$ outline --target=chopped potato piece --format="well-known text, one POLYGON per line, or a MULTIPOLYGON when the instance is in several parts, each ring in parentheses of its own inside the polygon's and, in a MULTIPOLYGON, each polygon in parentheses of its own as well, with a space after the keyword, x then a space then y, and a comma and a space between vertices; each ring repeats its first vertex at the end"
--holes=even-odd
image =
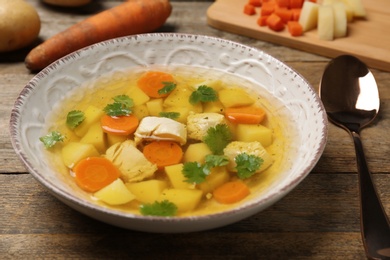
POLYGON ((104 114, 103 110, 100 108, 91 105, 89 106, 88 106, 84 112, 85 118, 83 122, 78 126, 74 129, 75 134, 80 137, 84 136, 88 130, 91 126, 93 124, 99 121, 104 114))
POLYGON ((334 39, 334 19, 333 10, 332 6, 326 5, 328 6, 320 6, 318 9, 318 35, 319 39, 323 40, 327 40, 330 41, 334 39))
POLYGON ((150 97, 146 94, 139 88, 137 86, 133 86, 128 90, 129 91, 125 94, 128 95, 133 101, 134 106, 138 106, 144 104, 150 100, 150 97))
POLYGON ((206 161, 205 160, 206 155, 212 154, 212 152, 209 147, 205 143, 201 142, 199 143, 190 144, 186 150, 183 157, 183 161, 186 162, 194 162, 194 161, 198 162, 202 164, 206 161))
POLYGON ((171 202, 177 206, 178 210, 178 212, 185 212, 193 210, 197 207, 201 200, 203 193, 201 190, 195 189, 167 189, 162 192, 162 193, 159 198, 159 201, 167 200, 171 202))
POLYGON ((152 179, 154 180, 148 180, 140 182, 132 183, 126 183, 126 185, 131 192, 135 196, 137 200, 143 203, 154 203, 165 189, 168 188, 168 184, 166 181, 158 180, 152 179))
POLYGON ((149 115, 154 116, 159 116, 159 113, 163 111, 163 99, 159 98, 160 99, 154 99, 147 102, 146 103, 147 108, 149 112, 149 115))
POLYGON ((244 90, 239 88, 230 88, 228 89, 223 89, 218 92, 219 99, 222 104, 226 107, 230 107, 243 106, 251 105, 255 102, 253 98, 244 90))
POLYGON ((110 205, 120 205, 125 204, 135 199, 135 197, 128 189, 120 178, 119 178, 113 182, 105 187, 94 193, 94 196, 100 200, 110 205))
POLYGON ((185 189, 193 187, 193 185, 185 181, 186 179, 183 173, 182 174, 183 164, 179 163, 181 164, 177 164, 168 166, 167 165, 164 169, 169 179, 171 184, 174 188, 181 189, 185 189))
POLYGON ((236 128, 235 134, 236 134, 237 141, 250 142, 254 141, 258 141, 265 147, 271 145, 273 140, 272 135, 272 130, 262 125, 248 124, 238 124, 236 128))
POLYGON ((105 135, 102 129, 100 122, 93 123, 85 135, 81 138, 80 142, 85 143, 93 144, 97 150, 101 153, 104 153, 107 148, 106 146, 106 142, 105 135))
POLYGON ((203 191, 204 195, 210 193, 215 189, 220 186, 224 183, 228 181, 230 178, 229 172, 227 171, 226 167, 214 167, 216 168, 212 168, 210 175, 207 176, 205 181, 201 183, 198 185, 199 189, 203 191))
POLYGON ((62 159, 64 163, 68 168, 72 168, 81 160, 85 158, 95 156, 99 156, 99 153, 95 146, 91 144, 78 142, 69 142, 62 148, 61 153, 62 159))
POLYGON ((318 15, 318 10, 319 4, 308 1, 305 1, 302 7, 301 13, 298 21, 302 26, 302 28, 304 32, 308 31, 317 27, 318 15))

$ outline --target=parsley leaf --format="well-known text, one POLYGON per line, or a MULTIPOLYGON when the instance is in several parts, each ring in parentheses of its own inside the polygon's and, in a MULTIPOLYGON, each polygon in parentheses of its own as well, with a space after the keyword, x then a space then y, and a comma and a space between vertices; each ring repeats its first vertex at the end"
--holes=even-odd
POLYGON ((240 179, 245 179, 251 177, 260 167, 264 161, 262 158, 254 155, 249 155, 246 153, 241 153, 236 156, 235 159, 236 164, 237 174, 240 179))
POLYGON ((69 128, 73 129, 75 128, 83 122, 85 118, 84 112, 83 112, 79 110, 72 110, 67 114, 66 123, 69 128))
POLYGON ((160 117, 164 117, 172 119, 176 119, 180 117, 180 113, 178 112, 160 112, 159 115, 160 117))
POLYGON ((165 86, 157 91, 159 95, 168 94, 174 90, 176 88, 177 84, 173 82, 163 82, 161 83, 165 86))
POLYGON ((177 212, 177 206, 173 203, 167 200, 164 200, 160 202, 157 201, 153 203, 149 204, 142 204, 140 207, 140 211, 142 215, 155 216, 164 216, 168 217, 171 216, 175 216, 177 212))
POLYGON ((225 124, 219 124, 214 127, 210 127, 207 132, 207 135, 205 136, 203 141, 205 142, 212 152, 214 154, 220 155, 223 154, 223 150, 232 139, 232 135, 230 131, 228 126, 225 124))
POLYGON ((132 113, 131 108, 133 105, 133 100, 129 97, 126 95, 118 95, 113 98, 114 102, 114 103, 109 104, 103 109, 106 114, 110 116, 126 116, 132 113))
POLYGON ((206 155, 205 160, 205 167, 209 168, 210 169, 214 167, 224 166, 228 164, 229 162, 229 160, 227 156, 223 155, 218 155, 208 154, 210 155, 206 155))
POLYGON ((207 169, 205 169, 205 167, 198 162, 188 162, 184 163, 182 172, 183 174, 186 178, 186 182, 190 183, 194 183, 198 184, 204 182, 206 177, 211 172, 207 169))
POLYGON ((56 131, 53 131, 48 134, 39 138, 39 140, 43 143, 46 148, 50 148, 54 146, 57 142, 62 142, 64 139, 65 138, 60 132, 56 131))
POLYGON ((196 104, 200 102, 207 102, 216 101, 218 97, 217 96, 217 92, 212 88, 205 85, 201 85, 190 95, 189 102, 192 104, 196 104))

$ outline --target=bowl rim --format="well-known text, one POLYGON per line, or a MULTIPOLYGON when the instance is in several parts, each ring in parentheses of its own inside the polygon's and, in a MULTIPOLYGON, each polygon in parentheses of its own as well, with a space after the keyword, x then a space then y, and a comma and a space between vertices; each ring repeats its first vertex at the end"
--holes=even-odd
POLYGON ((64 202, 61 198, 65 199, 80 206, 114 216, 124 217, 130 221, 132 219, 138 219, 167 222, 194 221, 218 218, 222 216, 226 216, 233 215, 242 210, 252 210, 262 204, 261 211, 273 204, 285 196, 299 184, 311 171, 315 166, 320 158, 325 148, 327 141, 328 126, 326 113, 323 105, 318 95, 312 86, 299 72, 273 56, 257 48, 234 41, 206 35, 182 33, 147 33, 120 37, 96 43, 73 52, 55 61, 39 72, 27 83, 18 96, 11 111, 9 130, 10 128, 11 142, 15 152, 35 179, 56 197, 64 202), (20 142, 18 128, 21 115, 20 112, 24 105, 24 100, 23 96, 27 96, 37 87, 35 83, 46 77, 63 66, 66 66, 72 63, 74 56, 79 57, 93 49, 103 48, 107 45, 118 42, 136 40, 143 38, 154 40, 161 37, 167 38, 178 37, 194 37, 208 41, 213 41, 233 45, 240 48, 249 49, 257 53, 259 53, 276 62, 300 77, 314 97, 315 101, 320 108, 319 113, 321 113, 322 122, 321 134, 322 138, 317 149, 311 158, 309 163, 289 182, 277 191, 259 199, 254 198, 247 202, 242 204, 237 207, 219 212, 203 215, 163 217, 157 216, 145 216, 117 210, 107 207, 101 206, 92 202, 81 199, 69 192, 58 187, 44 177, 44 174, 40 173, 29 160, 20 142))

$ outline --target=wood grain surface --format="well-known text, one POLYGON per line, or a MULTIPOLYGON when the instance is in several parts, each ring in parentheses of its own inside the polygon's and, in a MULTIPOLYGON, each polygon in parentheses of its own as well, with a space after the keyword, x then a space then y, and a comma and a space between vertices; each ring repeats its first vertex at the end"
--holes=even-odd
POLYGON ((357 56, 369 65, 375 68, 390 71, 390 1, 386 0, 362 0, 367 12, 367 19, 356 19, 352 22, 348 24, 348 36, 330 41, 326 41, 318 39, 317 29, 312 30, 299 37, 292 37, 286 29, 280 32, 275 32, 266 27, 261 27, 257 25, 256 21, 259 16, 259 8, 257 15, 249 16, 243 13, 243 7, 246 2, 239 0, 218 0, 210 6, 207 12, 208 24, 216 28, 227 31, 282 45, 333 58, 341 54, 349 54, 357 56))
MULTIPOLYGON (((297 188, 273 206, 247 219, 225 227, 208 231, 183 234, 151 234, 122 229, 99 222, 83 215, 58 201, 28 173, 12 148, 8 129, 10 113, 16 98, 25 85, 34 75, 25 68, 23 61, 27 49, 11 53, 0 54, 0 247, 0 259, 284 259, 366 259, 360 234, 358 193, 355 155, 352 141, 345 131, 330 124, 328 140, 324 153, 315 168, 297 188)), ((245 44, 263 50, 284 62, 303 75, 317 91, 321 75, 329 59, 312 53, 216 29, 208 25, 206 13, 213 1, 173 1, 173 14, 159 31, 166 32, 194 33, 215 36, 245 44)), ((386 211, 390 214, 390 139, 388 133, 390 129, 390 72, 373 69, 373 73, 378 82, 381 99, 381 110, 379 116, 372 126, 362 131, 363 144, 366 152, 368 163, 386 211)), ((119 1, 95 1, 88 7, 77 9, 63 9, 50 7, 37 0, 28 0, 38 11, 42 20, 41 41, 96 12, 117 5, 119 1)))

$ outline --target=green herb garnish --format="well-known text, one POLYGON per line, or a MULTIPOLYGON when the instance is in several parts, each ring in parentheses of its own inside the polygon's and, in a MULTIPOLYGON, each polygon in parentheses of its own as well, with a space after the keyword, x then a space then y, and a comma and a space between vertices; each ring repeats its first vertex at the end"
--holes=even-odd
POLYGON ((106 114, 110 116, 126 116, 132 113, 131 107, 133 107, 133 100, 129 97, 126 95, 118 95, 113 98, 114 102, 110 104, 109 104, 103 109, 106 114))
POLYGON ((229 161, 227 157, 223 155, 214 155, 210 154, 212 155, 207 155, 205 158, 205 164, 203 164, 203 165, 198 162, 188 162, 183 165, 183 171, 182 169, 183 174, 186 178, 186 182, 190 183, 194 183, 198 184, 204 182, 207 176, 211 173, 211 169, 214 167, 222 166, 226 165, 230 162, 229 161))
POLYGON ((264 161, 262 158, 254 155, 249 155, 246 153, 241 153, 236 156, 235 159, 236 164, 237 174, 240 179, 245 179, 251 177, 260 167, 264 161))
POLYGON ((215 101, 218 99, 217 92, 212 88, 205 85, 201 85, 190 95, 189 102, 192 104, 196 104, 200 102, 210 102, 215 101))
POLYGON ((50 148, 54 146, 57 142, 61 142, 64 140, 65 136, 63 136, 60 132, 56 131, 53 131, 48 134, 39 138, 39 140, 43 143, 46 148, 50 148))
POLYGON ((72 110, 67 114, 66 123, 69 128, 72 129, 76 128, 79 125, 85 120, 85 117, 84 112, 83 112, 79 110, 72 110))
POLYGON ((164 216, 168 217, 171 216, 175 216, 177 212, 177 206, 173 203, 167 200, 164 200, 160 202, 157 201, 151 204, 142 204, 140 207, 140 211, 142 215, 155 216, 164 216))
POLYGON ((223 150, 228 144, 232 139, 232 135, 230 131, 228 126, 225 124, 219 124, 214 127, 210 127, 207 132, 207 134, 203 140, 207 145, 209 147, 213 154, 219 155, 223 154, 223 150))
POLYGON ((174 90, 176 88, 177 84, 173 82, 163 82, 161 83, 165 86, 164 87, 158 90, 158 94, 161 95, 168 94, 174 90))
POLYGON ((178 112, 160 112, 159 115, 160 117, 164 117, 172 119, 176 119, 180 117, 180 113, 178 112))

